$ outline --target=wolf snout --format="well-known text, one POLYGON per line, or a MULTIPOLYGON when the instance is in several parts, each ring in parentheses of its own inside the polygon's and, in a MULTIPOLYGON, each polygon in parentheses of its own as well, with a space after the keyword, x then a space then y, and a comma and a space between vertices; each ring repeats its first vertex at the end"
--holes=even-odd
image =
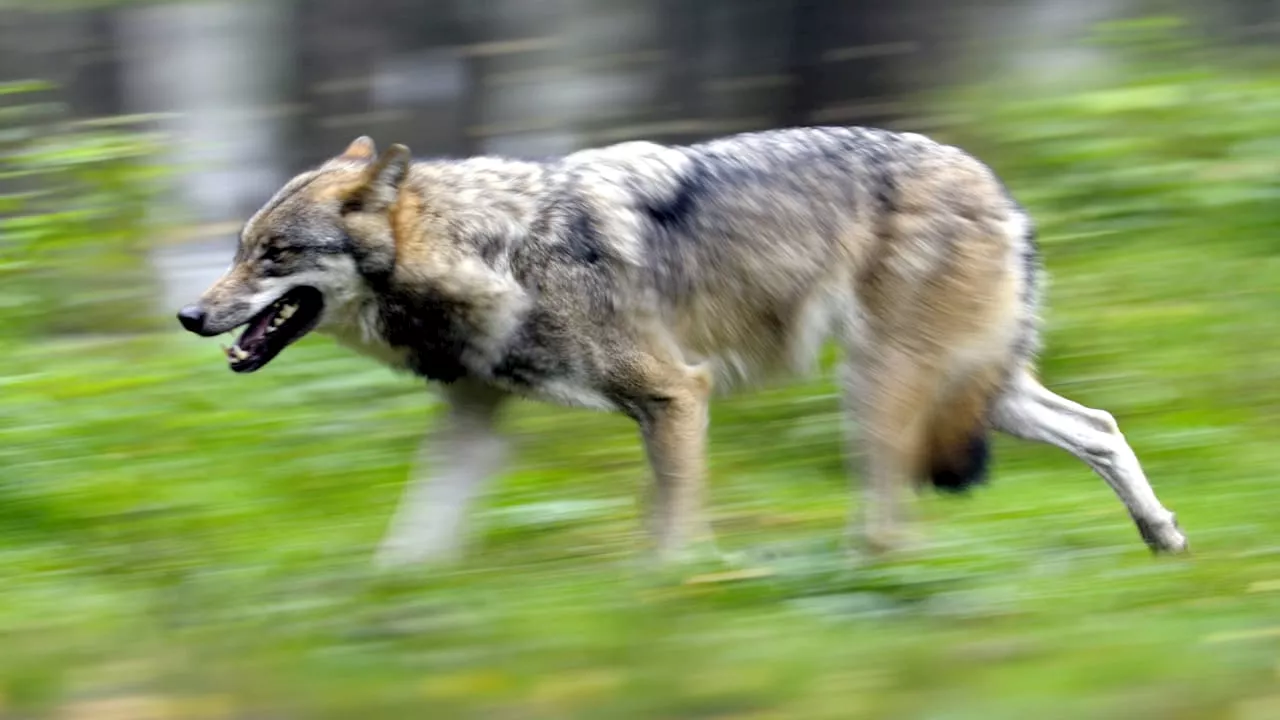
POLYGON ((207 312, 198 305, 192 304, 184 307, 178 312, 177 317, 183 328, 190 332, 203 336, 209 336, 213 334, 207 331, 207 312))

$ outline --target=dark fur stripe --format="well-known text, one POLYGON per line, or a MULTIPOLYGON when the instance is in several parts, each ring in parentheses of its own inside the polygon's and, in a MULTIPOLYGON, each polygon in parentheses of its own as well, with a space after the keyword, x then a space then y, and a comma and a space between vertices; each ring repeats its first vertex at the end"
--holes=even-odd
POLYGON ((1027 225, 1026 231, 1022 240, 1022 258, 1024 274, 1024 293, 1022 299, 1023 303, 1030 309, 1038 302, 1041 267, 1041 261, 1037 236, 1037 231, 1034 223, 1024 211, 1027 225))

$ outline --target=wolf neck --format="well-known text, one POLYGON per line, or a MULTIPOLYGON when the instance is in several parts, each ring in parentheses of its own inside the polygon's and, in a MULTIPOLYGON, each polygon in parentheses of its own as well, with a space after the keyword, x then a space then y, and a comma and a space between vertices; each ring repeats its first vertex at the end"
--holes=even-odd
POLYGON ((476 158, 454 162, 416 162, 393 212, 396 247, 395 266, 389 278, 375 293, 381 334, 388 345, 405 353, 409 370, 434 381, 452 382, 466 376, 487 375, 503 360, 503 349, 525 318, 532 303, 530 297, 510 273, 509 258, 514 248, 527 236, 538 211, 528 187, 546 171, 540 165, 487 158, 476 158))
POLYGON ((416 257, 424 248, 451 252, 478 252, 492 256, 498 254, 491 244, 496 241, 510 242, 525 236, 540 212, 537 188, 544 184, 549 168, 545 164, 485 157, 476 157, 453 161, 418 162, 414 165, 399 202, 398 213, 404 220, 397 232, 398 254, 416 257))

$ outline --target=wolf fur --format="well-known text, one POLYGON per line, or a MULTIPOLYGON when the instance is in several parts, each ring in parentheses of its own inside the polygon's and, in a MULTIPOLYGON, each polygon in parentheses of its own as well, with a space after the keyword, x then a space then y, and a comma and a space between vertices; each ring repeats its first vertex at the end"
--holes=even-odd
POLYGON ((540 162, 484 157, 416 162, 397 144, 379 156, 369 138, 359 138, 342 154, 288 182, 246 225, 232 266, 183 317, 185 326, 207 336, 227 332, 259 316, 291 288, 314 287, 324 299, 316 327, 358 351, 442 385, 449 411, 423 448, 438 469, 432 477, 410 483, 380 553, 385 562, 441 559, 461 551, 466 509, 498 466, 502 441, 496 427, 499 408, 512 395, 627 414, 639 425, 654 476, 653 535, 662 556, 673 556, 710 534, 704 510, 705 434, 712 391, 812 368, 821 345, 833 338, 844 351, 840 373, 849 425, 849 455, 858 459, 867 490, 862 533, 873 548, 895 547, 902 539, 905 491, 916 481, 957 492, 983 479, 992 429, 1064 448, 1092 467, 1121 498, 1146 542, 1157 551, 1182 551, 1187 543, 1172 514, 1160 503, 1111 416, 1054 395, 1034 379, 1040 270, 1033 223, 989 168, 965 152, 918 135, 860 128, 789 128, 734 136, 689 146, 628 142, 540 162))

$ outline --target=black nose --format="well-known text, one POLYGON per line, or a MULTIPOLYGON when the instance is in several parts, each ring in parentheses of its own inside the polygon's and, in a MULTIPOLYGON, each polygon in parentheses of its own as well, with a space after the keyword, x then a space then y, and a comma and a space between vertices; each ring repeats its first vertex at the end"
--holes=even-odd
POLYGON ((203 334, 206 317, 206 312, 201 308, 195 305, 188 305, 180 310, 177 315, 178 319, 181 324, 187 331, 198 334, 203 334))

